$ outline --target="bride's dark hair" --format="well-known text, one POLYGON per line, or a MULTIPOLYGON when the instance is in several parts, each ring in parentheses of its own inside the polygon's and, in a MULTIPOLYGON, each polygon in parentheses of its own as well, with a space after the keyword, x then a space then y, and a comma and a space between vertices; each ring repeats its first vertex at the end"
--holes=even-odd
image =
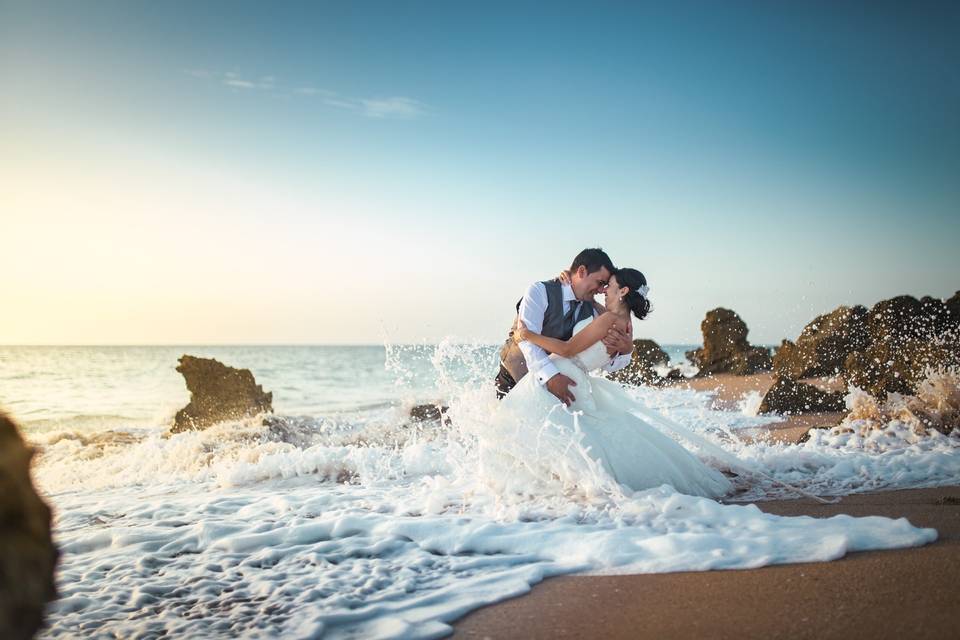
POLYGON ((620 287, 626 287, 631 290, 623 297, 623 301, 636 317, 641 320, 645 318, 649 313, 651 309, 649 300, 637 290, 641 287, 647 285, 647 281, 644 275, 640 271, 630 268, 622 268, 617 270, 612 274, 616 276, 617 282, 620 287))

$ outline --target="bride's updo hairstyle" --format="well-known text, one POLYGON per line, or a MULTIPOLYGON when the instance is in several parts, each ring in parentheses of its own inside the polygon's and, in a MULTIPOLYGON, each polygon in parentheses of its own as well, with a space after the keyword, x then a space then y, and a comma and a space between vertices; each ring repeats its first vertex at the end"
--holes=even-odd
POLYGON ((616 270, 614 274, 620 287, 625 287, 629 288, 629 292, 623 297, 623 301, 636 317, 641 320, 645 318, 650 311, 650 302, 638 289, 647 285, 646 277, 639 271, 631 268, 622 268, 616 270))

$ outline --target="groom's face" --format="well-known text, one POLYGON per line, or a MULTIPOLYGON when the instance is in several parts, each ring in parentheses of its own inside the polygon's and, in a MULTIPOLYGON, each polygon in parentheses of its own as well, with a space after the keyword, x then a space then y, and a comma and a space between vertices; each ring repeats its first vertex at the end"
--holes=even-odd
POLYGON ((611 274, 604 266, 592 273, 587 273, 586 268, 581 266, 573 278, 574 282, 572 284, 576 297, 581 300, 588 300, 605 291, 611 274))

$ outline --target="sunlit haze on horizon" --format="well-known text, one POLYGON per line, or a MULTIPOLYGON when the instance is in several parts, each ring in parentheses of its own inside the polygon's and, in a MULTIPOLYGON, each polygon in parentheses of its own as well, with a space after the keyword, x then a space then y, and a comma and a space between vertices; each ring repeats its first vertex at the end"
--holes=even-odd
POLYGON ((636 267, 648 275, 654 312, 635 331, 663 343, 696 343, 705 311, 721 305, 736 310, 750 327, 750 342, 769 344, 793 337, 815 316, 843 304, 870 304, 898 294, 951 296, 960 283, 960 3, 543 3, 341 2, 0 2, 0 270, 0 344, 350 344, 434 342, 445 338, 492 343, 504 338, 517 300, 530 282, 555 276, 584 247, 603 246, 617 265, 636 267))

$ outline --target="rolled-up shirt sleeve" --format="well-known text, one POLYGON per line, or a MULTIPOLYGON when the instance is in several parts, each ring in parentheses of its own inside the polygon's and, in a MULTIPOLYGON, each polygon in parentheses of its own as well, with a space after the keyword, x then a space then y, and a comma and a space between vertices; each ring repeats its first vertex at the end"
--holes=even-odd
MULTIPOLYGON (((521 301, 518 314, 519 320, 532 332, 541 333, 547 305, 546 287, 540 281, 530 286, 521 301)), ((539 385, 543 385, 551 378, 560 372, 544 349, 527 341, 522 341, 518 345, 525 358, 529 373, 534 376, 539 385)))

